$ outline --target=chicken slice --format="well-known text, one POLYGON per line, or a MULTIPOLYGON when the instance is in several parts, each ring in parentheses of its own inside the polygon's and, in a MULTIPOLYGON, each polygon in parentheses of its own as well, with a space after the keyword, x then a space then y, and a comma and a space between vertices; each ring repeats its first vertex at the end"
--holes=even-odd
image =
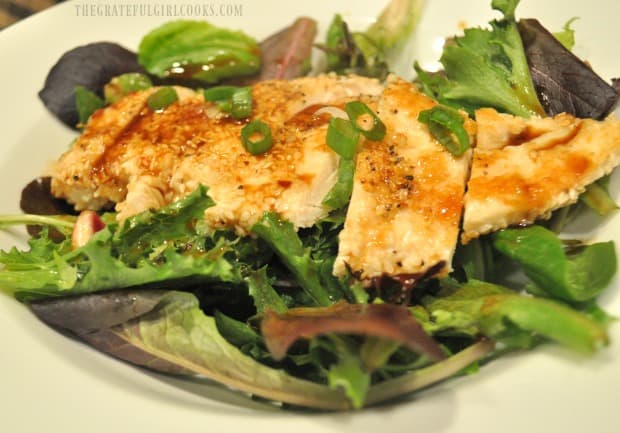
MULTIPOLYGON (((366 141, 357 157, 353 191, 343 230, 340 234, 339 252, 334 267, 334 275, 343 276, 350 272, 358 278, 367 283, 387 275, 402 281, 412 282, 423 277, 444 276, 451 270, 451 263, 458 236, 465 186, 469 170, 471 150, 456 158, 431 136, 427 127, 417 120, 420 111, 432 108, 435 104, 430 98, 418 92, 412 84, 391 76, 379 101, 377 113, 387 127, 386 137, 380 142, 366 141)), ((465 126, 471 136, 474 132, 475 124, 467 118, 465 126)))
POLYGON ((200 95, 188 89, 178 88, 179 100, 159 112, 149 109, 146 102, 153 89, 135 93, 91 116, 83 134, 52 168, 52 191, 54 195, 65 198, 79 209, 97 209, 115 202, 119 220, 151 208, 158 208, 189 194, 200 184, 206 185, 216 205, 206 211, 206 218, 213 226, 234 228, 240 233, 246 233, 265 211, 275 211, 298 227, 310 226, 329 211, 321 202, 336 180, 338 157, 325 143, 329 115, 312 115, 320 108, 326 106, 340 107, 350 100, 375 101, 383 88, 377 80, 355 76, 345 77, 325 75, 286 81, 263 81, 252 88, 254 105, 251 120, 260 119, 271 127, 274 146, 263 155, 253 156, 241 144, 240 134, 245 122, 231 120, 200 95))
POLYGON ((590 119, 579 119, 567 114, 561 114, 555 117, 525 119, 499 113, 492 109, 481 109, 476 112, 477 130, 477 140, 465 202, 462 242, 465 243, 481 235, 513 225, 529 224, 538 218, 547 218, 552 211, 577 201, 578 197, 590 183, 611 172, 620 163, 620 121, 611 117, 604 121, 597 121, 590 119))

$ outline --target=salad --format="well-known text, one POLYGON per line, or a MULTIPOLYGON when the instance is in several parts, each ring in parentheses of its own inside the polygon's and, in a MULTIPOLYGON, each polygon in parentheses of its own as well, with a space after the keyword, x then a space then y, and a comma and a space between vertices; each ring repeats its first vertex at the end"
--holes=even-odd
MULTIPOLYGON (((256 325, 261 313, 275 322, 274 328, 283 326, 278 320, 291 319, 293 323, 303 323, 306 312, 296 310, 290 313, 285 312, 291 308, 316 306, 310 301, 296 298, 293 288, 297 286, 286 271, 294 273, 297 284, 303 286, 304 282, 299 280, 323 260, 318 254, 325 252, 333 255, 333 243, 344 217, 337 212, 330 214, 329 218, 321 222, 322 226, 297 235, 290 228, 285 221, 277 221, 275 215, 268 215, 257 227, 255 234, 266 243, 267 250, 275 251, 276 262, 260 263, 253 262, 258 257, 268 255, 263 244, 254 242, 254 238, 231 238, 231 234, 210 232, 192 223, 191 231, 187 232, 187 223, 202 213, 206 207, 211 205, 205 189, 197 189, 193 194, 163 210, 149 212, 136 217, 129 225, 116 225, 113 219, 103 218, 106 228, 112 231, 111 236, 120 240, 127 247, 134 245, 148 245, 145 250, 150 254, 162 244, 162 240, 173 241, 166 237, 172 233, 188 247, 187 237, 209 239, 198 252, 202 254, 205 245, 210 245, 205 251, 210 255, 223 250, 233 254, 233 258, 221 256, 218 261, 209 256, 208 261, 195 268, 205 272, 208 282, 215 278, 217 282, 206 296, 215 298, 203 300, 196 296, 205 294, 196 291, 193 281, 189 291, 162 291, 162 286, 158 284, 157 290, 115 293, 114 303, 123 296, 141 299, 145 295, 143 310, 135 317, 142 328, 137 341, 132 341, 136 336, 130 328, 136 324, 127 322, 125 317, 120 318, 120 325, 81 323, 79 315, 94 317, 90 310, 79 310, 84 307, 88 308, 96 304, 99 309, 105 302, 107 295, 90 288, 112 275, 130 274, 129 269, 121 267, 111 272, 119 264, 101 256, 101 241, 106 242, 100 233, 98 244, 88 243, 82 246, 91 260, 97 255, 105 264, 90 268, 84 275, 99 269, 103 273, 88 277, 79 276, 72 280, 71 271, 65 263, 55 262, 54 279, 60 275, 61 279, 36 281, 32 273, 22 272, 33 259, 49 263, 56 253, 61 257, 73 254, 60 243, 57 251, 49 256, 51 244, 46 238, 50 233, 45 231, 43 237, 33 241, 33 252, 23 256, 13 252, 4 256, 7 280, 14 284, 10 289, 23 300, 28 302, 39 315, 52 324, 76 332, 87 339, 94 336, 92 325, 99 331, 111 332, 145 350, 144 336, 151 331, 148 326, 153 326, 153 338, 148 341, 156 346, 145 347, 149 357, 146 364, 153 366, 152 362, 162 362, 157 368, 165 371, 186 372, 188 365, 177 358, 190 359, 197 354, 180 352, 183 347, 162 348, 156 341, 161 329, 157 329, 158 321, 169 321, 174 314, 185 323, 192 320, 192 331, 202 330, 211 341, 216 341, 220 348, 225 348, 225 352, 200 358, 198 372, 208 375, 233 363, 238 372, 247 369, 259 378, 252 385, 261 387, 261 373, 265 374, 263 389, 240 388, 268 398, 287 401, 291 403, 331 409, 342 409, 351 406, 358 407, 415 390, 420 384, 410 385, 413 379, 402 372, 413 369, 419 377, 432 377, 429 382, 422 381, 422 386, 471 367, 472 363, 486 360, 488 356, 494 356, 499 352, 491 352, 495 346, 487 339, 480 339, 481 333, 501 343, 501 351, 537 345, 541 336, 556 340, 578 349, 588 351, 605 342, 605 314, 591 301, 610 280, 615 268, 615 257, 612 250, 606 249, 599 255, 594 254, 590 261, 603 264, 598 272, 606 275, 599 275, 601 282, 595 287, 588 287, 582 290, 593 290, 585 298, 571 299, 561 298, 561 304, 543 299, 521 296, 500 286, 479 282, 480 276, 488 272, 488 257, 484 257, 484 249, 490 246, 483 241, 477 246, 482 252, 473 252, 483 256, 482 262, 469 259, 467 253, 461 257, 463 273, 473 272, 476 278, 454 276, 437 286, 437 281, 426 282, 425 294, 431 298, 411 301, 409 310, 412 314, 405 321, 413 317, 428 335, 437 331, 441 342, 440 347, 448 359, 435 364, 431 362, 433 358, 439 358, 430 342, 426 341, 423 333, 405 348, 394 343, 395 336, 387 341, 376 335, 360 339, 356 330, 349 330, 353 335, 339 336, 330 332, 326 337, 315 338, 309 342, 299 341, 295 350, 283 364, 274 364, 273 355, 278 351, 271 346, 269 355, 265 348, 270 344, 261 339, 258 329, 264 334, 269 322, 264 318, 261 325, 256 325), (504 297, 517 304, 516 311, 520 311, 518 303, 532 304, 524 309, 545 316, 545 322, 555 314, 556 323, 562 322, 567 325, 561 329, 548 329, 545 323, 536 323, 523 318, 517 319, 511 315, 510 306, 500 306, 498 316, 488 318, 493 326, 500 326, 499 331, 483 327, 476 316, 475 306, 468 306, 459 312, 468 310, 473 317, 452 317, 447 320, 459 319, 442 330, 451 329, 448 334, 441 335, 441 327, 436 319, 447 312, 453 313, 452 307, 444 307, 437 311, 432 310, 434 304, 456 300, 461 301, 472 295, 477 302, 480 296, 504 297), (221 286, 221 282, 242 286, 247 284, 255 311, 249 305, 250 313, 238 311, 239 305, 247 309, 248 298, 243 299, 242 293, 234 293, 242 299, 236 299, 233 307, 226 305, 231 298, 222 301, 222 292, 226 298, 231 295, 230 288, 221 286), (74 290, 83 281, 86 292, 93 292, 92 297, 72 298, 82 306, 71 305, 62 295, 60 302, 40 300, 63 294, 62 290, 74 290), (307 270, 296 268, 295 257, 303 258, 304 254, 300 248, 309 248, 312 253, 310 262, 300 264, 307 270), (274 390, 274 383, 283 383, 284 397, 276 398, 264 393, 264 389, 274 390), (69 324, 65 321, 67 314, 63 308, 78 308, 79 313, 77 323, 69 324), (320 384, 328 383, 329 387, 315 387, 306 382, 298 383, 299 375, 306 381, 310 380, 320 384), (297 396, 311 397, 315 389, 317 393, 314 402, 293 400, 297 396), (360 369, 360 358, 366 363, 378 362, 379 368, 370 368, 367 363, 360 369), (244 269, 226 269, 231 263, 243 265, 244 269), (148 323, 140 323, 140 316, 150 314, 148 323), (166 233, 160 233, 157 229, 165 223, 166 233), (567 301, 573 304, 571 310, 563 306, 567 301), (445 297, 441 292, 453 294, 445 297), (460 327, 464 320, 467 326, 460 327), (271 273, 275 267, 278 273, 271 273), (205 310, 212 313, 203 315, 205 310), (83 334, 85 325, 88 332, 83 334), (369 374, 369 369, 377 375, 369 374), (212 265, 215 271, 208 269, 212 265), (565 332, 573 327, 573 331, 565 332), (171 357, 170 352, 176 353, 171 357), (456 298, 449 297, 456 294, 456 298), (438 371, 438 376, 433 375, 438 371)), ((391 311, 392 307, 387 296, 383 299, 354 285, 347 285, 340 295, 350 303, 346 305, 336 303, 334 307, 329 307, 309 313, 313 318, 317 314, 324 314, 328 319, 349 314, 349 324, 362 317, 362 324, 366 319, 365 314, 382 317, 383 311, 392 318, 404 311, 398 308, 391 311), (368 302, 373 306, 360 309, 355 306, 368 302)), ((533 276, 534 270, 528 274, 527 261, 520 257, 518 252, 508 253, 497 245, 500 241, 490 240, 496 249, 523 266, 530 279, 530 290, 541 298, 558 297, 533 276), (538 284, 538 293, 531 286, 531 280, 538 284)), ((434 78, 438 77, 428 73, 418 66, 418 76, 427 78, 420 80, 420 85, 426 92, 448 107, 455 101, 445 99, 441 90, 433 87, 437 82, 434 78)), ((584 267, 589 265, 579 252, 585 247, 581 244, 571 244, 571 254, 575 253, 584 267)), ((51 223, 61 231, 63 226, 73 228, 73 223, 69 218, 51 223)), ((177 283, 180 277, 173 274, 184 267, 180 261, 169 269, 177 283)), ((510 6, 503 6, 504 22, 511 22, 510 6)), ((555 242, 548 234, 551 230, 545 229, 543 244, 549 245, 555 242)), ((607 205, 609 199, 605 194, 605 185, 601 184, 598 191, 607 205)), ((503 232, 503 240, 508 242, 515 233, 509 229, 503 232)), ((140 286, 139 281, 129 278, 129 286, 140 286)), ((330 301, 338 296, 327 293, 326 298, 330 301)), ((104 289, 115 289, 114 284, 120 284, 115 282, 104 289)), ((180 276, 184 278, 198 275, 194 273, 180 276)), ((561 218, 554 218, 554 222, 561 225, 561 218)), ((366 61, 363 67, 365 73, 369 69, 366 61)), ((200 353, 201 348, 192 347, 190 352, 196 350, 200 353)), ((173 256, 167 256, 168 263, 172 263, 173 256)), ((557 266, 564 266, 560 256, 557 266)), ((128 250, 119 254, 136 254, 128 250)), ((69 268, 76 265, 68 260, 69 268)), ((406 335, 411 336, 415 333, 411 331, 406 335)), ((462 105, 457 108, 471 108, 462 105)), ((512 112, 518 116, 524 113, 512 112)), ((488 106, 486 101, 482 106, 488 106)), ((405 340, 399 342, 407 344, 405 340)))

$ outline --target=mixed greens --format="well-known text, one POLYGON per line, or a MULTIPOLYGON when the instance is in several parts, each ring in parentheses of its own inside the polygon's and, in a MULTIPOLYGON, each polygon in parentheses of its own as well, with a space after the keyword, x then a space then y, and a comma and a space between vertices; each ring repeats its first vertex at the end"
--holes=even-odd
POLYGON ((501 111, 524 117, 536 114, 544 114, 532 82, 527 61, 515 19, 515 9, 518 1, 493 1, 493 7, 500 10, 504 15, 504 19, 491 21, 491 29, 473 28, 466 29, 463 36, 453 38, 446 43, 440 60, 444 67, 445 76, 437 76, 431 77, 416 67, 425 92, 432 95, 443 104, 466 109, 471 113, 477 108, 492 107, 501 111))
MULTIPOLYGON (((578 206, 558 211, 551 221, 524 228, 509 228, 458 247, 449 278, 425 281, 412 288, 388 278, 375 287, 365 288, 353 278, 337 279, 332 272, 352 186, 354 158, 361 134, 377 141, 386 128, 366 105, 356 102, 345 106, 349 119, 333 118, 326 141, 341 157, 337 184, 323 201, 333 212, 310 228, 298 230, 275 213, 265 213, 247 237, 206 225, 204 211, 214 204, 205 186, 161 209, 143 212, 118 224, 113 213, 104 213, 89 242, 77 246, 71 239, 78 218, 65 215, 0 216, 0 225, 26 224, 42 226, 29 241, 29 250, 0 251, 0 288, 28 305, 43 321, 70 332, 102 351, 153 370, 183 375, 201 375, 253 395, 288 404, 328 410, 359 408, 393 399, 457 374, 467 373, 505 351, 526 349, 550 340, 582 353, 591 353, 608 342, 606 329, 611 319, 596 305, 596 297, 608 286, 616 271, 617 259, 613 242, 589 243, 561 239, 555 231, 578 206), (373 129, 358 128, 356 118, 371 114, 373 129)), ((544 115, 549 108, 533 68, 549 78, 559 71, 532 61, 532 26, 530 20, 515 20, 516 0, 493 0, 493 7, 504 15, 487 29, 473 28, 447 42, 441 60, 445 71, 430 74, 416 65, 418 87, 441 104, 420 114, 420 119, 455 156, 464 153, 471 145, 463 127, 463 117, 484 106, 521 116, 544 115)), ((73 93, 77 101, 77 123, 84 123, 95 109, 170 76, 209 83, 261 74, 261 45, 247 35, 196 22, 178 21, 156 29, 143 39, 137 55, 141 71, 122 71, 89 91, 83 82, 73 93)), ((367 32, 351 33, 340 15, 335 17, 321 46, 329 71, 386 77, 388 52, 410 33, 420 12, 420 1, 394 0, 367 32)), ((248 86, 206 88, 204 94, 234 116, 245 118, 248 86)), ((611 212, 616 208, 602 180, 583 195, 582 202, 598 211, 611 212)), ((173 87, 165 86, 153 95, 153 109, 161 109, 177 98, 173 87)), ((278 35, 313 34, 309 21, 298 21, 278 35)), ((566 50, 572 36, 568 23, 560 41, 551 48, 566 50)), ((248 135, 247 149, 256 155, 269 150, 248 135)), ((604 92, 608 89, 590 72, 579 77, 604 92)), ((589 114, 598 118, 614 106, 607 103, 589 114)), ((280 53, 290 53, 290 45, 268 41, 280 53)), ((303 60, 298 58, 293 69, 301 74, 303 60)), ((562 64, 562 71, 574 60, 572 54, 562 64)))

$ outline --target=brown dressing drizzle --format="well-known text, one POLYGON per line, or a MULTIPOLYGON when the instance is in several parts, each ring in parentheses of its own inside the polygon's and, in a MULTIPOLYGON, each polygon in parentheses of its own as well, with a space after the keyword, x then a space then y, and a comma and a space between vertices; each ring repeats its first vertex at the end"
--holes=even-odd
MULTIPOLYGON (((384 274, 378 277, 373 277, 371 280, 372 287, 380 294, 382 294, 389 283, 396 283, 400 288, 400 292, 395 296, 391 296, 385 301, 406 305, 410 303, 413 289, 420 283, 434 276, 446 266, 446 261, 439 261, 424 272, 418 273, 407 273, 392 275, 384 274)), ((358 271, 356 277, 360 277, 358 271)))
POLYGON ((305 130, 321 126, 328 123, 331 117, 328 113, 323 113, 315 116, 315 112, 320 109, 326 107, 326 105, 320 104, 314 104, 308 106, 296 113, 283 124, 287 126, 292 126, 300 130, 305 130))
POLYGON ((278 180, 277 183, 280 186, 285 189, 289 188, 292 184, 292 181, 288 180, 278 180))
POLYGON ((518 146, 530 141, 542 135, 545 131, 536 130, 532 128, 528 124, 522 131, 515 135, 510 136, 505 146, 518 146))

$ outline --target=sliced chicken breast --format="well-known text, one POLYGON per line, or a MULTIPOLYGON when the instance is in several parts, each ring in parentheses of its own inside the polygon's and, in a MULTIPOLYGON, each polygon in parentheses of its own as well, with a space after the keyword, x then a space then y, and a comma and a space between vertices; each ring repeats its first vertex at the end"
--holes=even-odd
POLYGON ((534 118, 526 119, 498 113, 492 109, 481 109, 476 112, 477 130, 477 143, 474 153, 471 174, 465 201, 462 242, 465 243, 481 235, 513 225, 524 225, 549 216, 552 211, 575 202, 588 185, 612 171, 620 163, 620 120, 611 117, 604 121, 597 121, 590 119, 579 119, 567 114, 561 114, 552 118, 534 118))
POLYGON ((117 103, 92 115, 84 131, 70 150, 63 154, 51 171, 53 194, 75 204, 76 209, 98 209, 109 204, 116 204, 119 220, 148 209, 161 207, 190 193, 200 184, 206 185, 216 205, 206 211, 206 218, 213 226, 234 228, 240 233, 246 233, 265 211, 275 211, 298 227, 310 226, 329 211, 321 202, 336 180, 338 156, 324 143, 329 115, 313 115, 316 110, 325 106, 343 106, 347 101, 360 99, 371 101, 381 93, 383 87, 377 80, 360 77, 342 77, 326 75, 286 81, 263 81, 252 88, 254 105, 251 120, 260 119, 271 127, 274 146, 263 155, 253 156, 242 146, 240 134, 245 121, 235 121, 226 116, 199 94, 185 88, 177 88, 180 100, 159 111, 149 109, 146 102, 153 89, 129 95, 117 103))
MULTIPOLYGON (((367 283, 387 275, 411 282, 423 277, 444 276, 450 271, 452 258, 457 241, 466 181, 468 176, 471 151, 460 157, 456 158, 432 137, 427 127, 416 119, 420 112, 436 105, 431 99, 422 94, 410 83, 391 76, 379 101, 377 113, 388 129, 384 140, 379 142, 365 141, 357 157, 353 191, 344 227, 340 235, 339 251, 334 268, 335 275, 344 276, 349 272, 367 283)), ((475 125, 467 118, 465 126, 473 137, 475 125)))

